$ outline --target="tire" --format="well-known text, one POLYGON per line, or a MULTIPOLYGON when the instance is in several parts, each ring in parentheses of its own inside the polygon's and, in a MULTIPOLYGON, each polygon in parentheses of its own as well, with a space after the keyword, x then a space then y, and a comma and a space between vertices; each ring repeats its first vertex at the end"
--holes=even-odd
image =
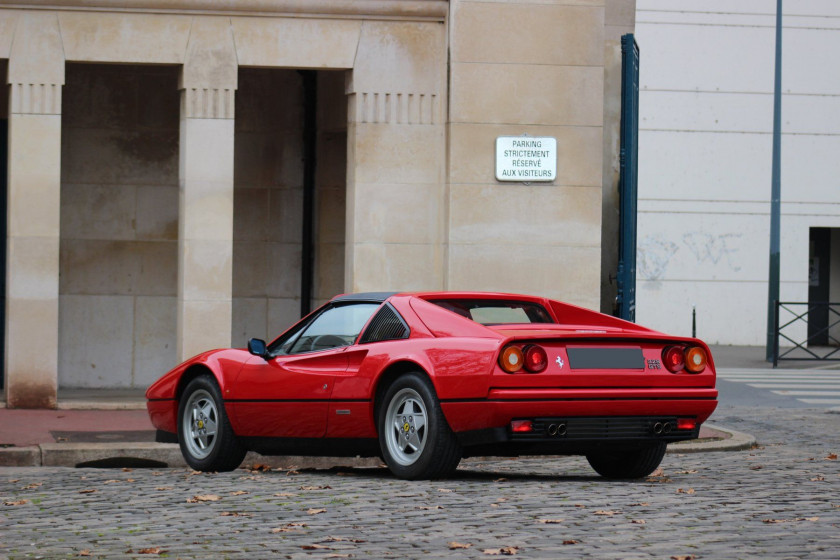
POLYGON ((433 388, 425 376, 412 371, 396 379, 385 392, 379 411, 377 424, 382 455, 391 472, 400 479, 414 480, 440 478, 451 474, 457 467, 462 455, 462 450, 445 418, 433 388))
POLYGON ((597 473, 606 478, 613 479, 634 479, 646 477, 657 469, 666 451, 666 443, 656 443, 643 448, 610 452, 594 453, 586 455, 588 462, 597 473))
POLYGON ((196 470, 206 472, 214 471, 221 472, 232 471, 241 464, 247 451, 236 438, 228 420, 219 388, 214 379, 206 374, 191 380, 183 392, 179 403, 178 416, 178 428, 179 444, 184 458, 188 465, 196 470))

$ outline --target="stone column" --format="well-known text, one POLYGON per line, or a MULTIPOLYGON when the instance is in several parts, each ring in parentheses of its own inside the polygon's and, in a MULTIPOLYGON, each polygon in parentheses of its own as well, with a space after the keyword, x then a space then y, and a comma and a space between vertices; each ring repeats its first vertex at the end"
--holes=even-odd
POLYGON ((444 112, 446 56, 444 26, 434 23, 398 23, 364 22, 352 76, 346 87, 348 101, 347 211, 345 257, 345 291, 410 290, 431 290, 443 288, 445 284, 446 207, 445 174, 446 169, 444 112))
POLYGON ((54 15, 31 13, 21 16, 17 24, 9 62, 10 106, 9 117, 6 339, 5 343, 6 401, 9 408, 55 408, 57 391, 60 183, 61 129, 61 92, 64 81, 64 60, 57 19, 54 15))
POLYGON ((225 18, 197 18, 193 24, 181 79, 182 97, 180 126, 179 207, 179 265, 178 274, 177 354, 180 361, 206 350, 231 346, 232 296, 233 188, 234 140, 234 96, 237 85, 237 63, 229 21, 225 18))

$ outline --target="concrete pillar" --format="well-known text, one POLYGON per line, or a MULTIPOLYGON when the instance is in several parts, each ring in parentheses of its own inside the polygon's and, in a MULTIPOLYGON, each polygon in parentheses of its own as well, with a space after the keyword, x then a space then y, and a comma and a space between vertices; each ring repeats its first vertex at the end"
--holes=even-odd
POLYGON ((444 26, 434 23, 396 23, 364 22, 356 60, 346 91, 348 95, 348 130, 345 268, 345 291, 405 290, 433 290, 445 287, 446 237, 446 147, 444 106, 446 58, 444 26))
POLYGON ((7 271, 5 362, 7 406, 11 408, 55 408, 57 389, 60 181, 61 129, 61 91, 64 80, 64 59, 56 15, 28 13, 18 19, 9 61, 10 106, 9 115, 7 271))
POLYGON ((177 354, 179 361, 209 349, 230 346, 232 309, 233 177, 234 151, 234 96, 237 85, 237 62, 229 21, 224 18, 202 18, 194 21, 181 78, 182 97, 180 122, 178 307, 177 322, 177 354))

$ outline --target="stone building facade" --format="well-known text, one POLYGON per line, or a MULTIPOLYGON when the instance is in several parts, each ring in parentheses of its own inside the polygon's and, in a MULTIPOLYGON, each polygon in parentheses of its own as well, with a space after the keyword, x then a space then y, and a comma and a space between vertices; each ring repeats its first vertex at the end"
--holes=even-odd
POLYGON ((619 35, 634 31, 634 0, 480 1, 458 0, 0 0, 0 68, 9 83, 0 100, 0 118, 7 123, 4 394, 7 407, 55 407, 62 388, 144 388, 176 363, 206 349, 243 344, 250 337, 272 338, 307 310, 341 292, 383 290, 473 290, 534 292, 597 309, 601 301, 602 212, 614 197, 618 155, 619 35), (549 183, 500 183, 494 177, 494 139, 525 134, 557 138, 557 177, 549 183))
MULTIPOLYGON (((637 320, 654 329, 685 335, 692 333, 692 307, 696 308, 696 334, 711 344, 766 346, 767 334, 775 60, 776 2, 760 0, 694 2, 690 0, 638 0, 635 33, 642 47, 639 146, 639 199, 637 320)), ((832 0, 784 0, 782 18, 780 300, 793 303, 779 313, 783 347, 812 337, 809 346, 836 346, 840 335, 836 311, 829 312, 823 302, 840 302, 840 157, 840 74, 824 70, 820 61, 840 47, 840 3, 832 0)))

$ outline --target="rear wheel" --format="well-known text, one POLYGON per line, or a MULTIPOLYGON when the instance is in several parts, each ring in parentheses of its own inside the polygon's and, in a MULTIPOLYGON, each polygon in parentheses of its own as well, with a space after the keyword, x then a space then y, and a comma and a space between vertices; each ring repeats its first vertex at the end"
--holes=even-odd
POLYGON ((245 457, 246 450, 238 441, 229 423, 218 386, 211 377, 204 375, 192 380, 185 389, 180 400, 178 418, 179 442, 183 456, 188 465, 199 471, 230 471, 236 469, 245 457))
POLYGON ((378 428, 380 445, 384 459, 389 468, 397 477, 405 479, 425 479, 438 478, 453 473, 460 461, 462 451, 442 412, 439 401, 429 381, 421 374, 413 372, 399 377, 385 392, 378 416, 378 428))
POLYGON ((587 460, 594 470, 604 477, 612 479, 629 479, 640 478, 650 475, 659 465, 666 451, 666 443, 659 442, 643 448, 622 450, 618 451, 593 453, 586 455, 587 460))

